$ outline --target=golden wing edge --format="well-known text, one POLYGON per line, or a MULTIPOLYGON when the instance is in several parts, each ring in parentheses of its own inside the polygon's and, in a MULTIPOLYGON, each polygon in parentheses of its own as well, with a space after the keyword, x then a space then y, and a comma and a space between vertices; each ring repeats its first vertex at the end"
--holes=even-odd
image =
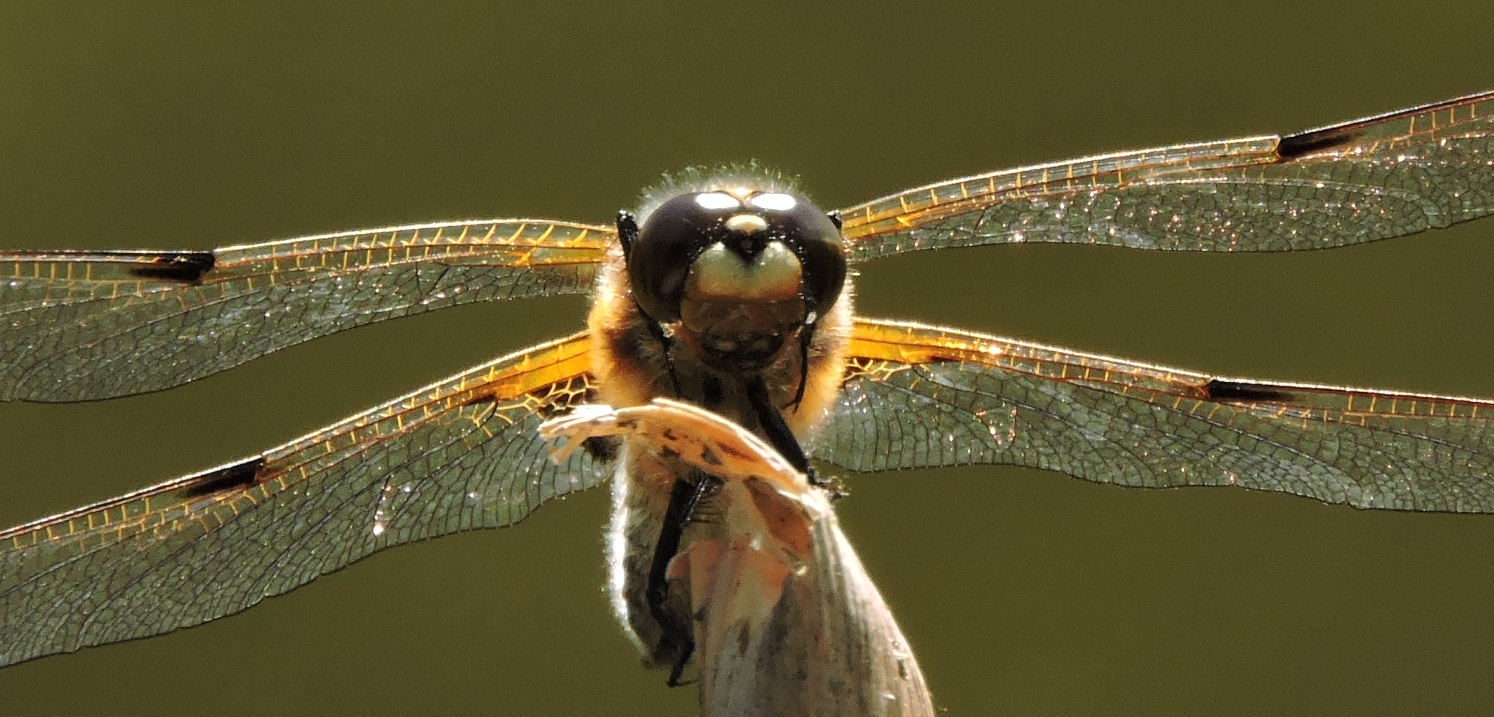
POLYGON ((383 440, 391 436, 377 429, 391 420, 404 432, 443 412, 482 400, 514 400, 531 392, 589 375, 589 335, 584 331, 511 353, 348 417, 262 453, 29 522, 0 531, 0 551, 17 550, 48 541, 79 538, 110 530, 123 537, 128 530, 149 529, 148 518, 179 507, 182 511, 173 521, 211 513, 212 509, 279 481, 275 493, 299 482, 288 477, 299 468, 304 472, 306 460, 294 460, 321 445, 331 452, 334 440, 349 439, 350 444, 383 440), (150 500, 164 498, 162 507, 151 506, 150 500), (405 421, 418 412, 417 420, 405 421), (375 435, 358 435, 372 430, 375 435))
POLYGON ((855 472, 965 465, 1012 465, 1046 470, 1097 483, 1136 488, 1237 487, 1300 496, 1361 509, 1494 514, 1494 400, 1310 384, 1225 378, 1010 339, 906 322, 861 320, 848 353, 846 395, 817 446, 822 459, 855 472), (891 422, 867 411, 899 407, 911 415, 891 422))
POLYGON ((301 270, 359 270, 421 261, 483 256, 501 248, 521 251, 511 262, 494 261, 495 266, 520 267, 599 263, 616 236, 614 227, 553 220, 516 218, 512 219, 476 219, 399 225, 302 236, 250 244, 230 245, 214 249, 34 250, 0 250, 0 279, 75 282, 91 281, 161 283, 167 286, 193 285, 301 270), (543 252, 570 252, 551 259, 543 252), (366 254, 362 261, 349 261, 358 252, 366 254), (342 262, 329 261, 340 255, 342 262), (474 234, 472 228, 487 229, 474 234))
POLYGON ((1150 178, 1173 170, 1222 169, 1278 164, 1310 157, 1352 144, 1368 129, 1410 118, 1409 129, 1402 137, 1438 130, 1494 116, 1494 109, 1481 115, 1473 108, 1481 103, 1494 103, 1494 89, 1337 123, 1286 135, 1259 135, 1110 152, 1055 162, 1028 165, 933 182, 838 210, 843 222, 843 237, 853 246, 868 239, 916 228, 955 214, 968 213, 1008 201, 1098 188, 1097 177, 1115 175, 1115 188, 1131 182, 1118 178, 1127 171, 1137 173, 1134 179, 1150 178), (1417 129, 1415 119, 1422 115, 1430 116, 1426 127, 1417 129), (1446 111, 1450 120, 1438 126, 1436 115, 1446 111), (1469 107, 1467 116, 1458 118, 1458 109, 1469 107))
POLYGON ((0 315, 11 328, 0 345, 9 360, 0 362, 0 401, 68 402, 95 400, 167 389, 298 344, 350 328, 469 303, 581 294, 588 290, 616 237, 614 229, 601 226, 527 219, 416 224, 305 237, 213 251, 95 250, 0 251, 0 315))
MULTIPOLYGON (((1184 161, 1205 158, 1228 163, 1219 166, 1237 166, 1273 163, 1279 135, 1260 135, 1230 139, 1185 143, 1134 150, 1123 150, 985 172, 929 183, 837 210, 842 219, 842 235, 851 243, 898 231, 915 228, 927 222, 931 212, 949 205, 971 203, 971 207, 961 211, 973 211, 979 207, 1012 199, 1048 194, 1047 187, 1057 182, 1074 182, 1114 171, 1130 159, 1134 167, 1141 167, 1148 155, 1181 155, 1184 161), (922 221, 908 218, 925 214, 922 221)), ((1162 165, 1151 163, 1144 166, 1153 167, 1162 165)))
POLYGON ((884 361, 913 365, 942 361, 962 362, 1023 373, 1050 380, 1074 382, 1125 395, 1143 391, 1156 396, 1168 396, 1178 400, 1276 407, 1304 419, 1331 420, 1365 416, 1426 418, 1437 417, 1494 420, 1494 399, 1239 377, 1219 376, 1100 354, 1087 353, 1036 342, 914 322, 857 317, 848 354, 850 362, 884 361))
MULTIPOLYGON (((277 249, 299 242, 316 244, 337 239, 363 235, 398 234, 434 229, 439 233, 427 239, 432 242, 444 239, 444 228, 453 226, 500 225, 524 225, 547 228, 550 232, 557 228, 576 230, 584 233, 583 236, 604 235, 608 240, 616 234, 615 226, 570 221, 525 217, 508 218, 479 218, 426 222, 315 234, 269 241, 225 246, 216 250, 222 252, 240 253, 252 256, 275 256, 277 249)), ((467 237, 459 236, 446 241, 462 243, 469 241, 467 237)), ((491 243, 491 237, 473 241, 478 244, 491 243)), ((606 240, 591 245, 605 247, 606 240)), ((548 234, 542 240, 549 240, 548 234)))

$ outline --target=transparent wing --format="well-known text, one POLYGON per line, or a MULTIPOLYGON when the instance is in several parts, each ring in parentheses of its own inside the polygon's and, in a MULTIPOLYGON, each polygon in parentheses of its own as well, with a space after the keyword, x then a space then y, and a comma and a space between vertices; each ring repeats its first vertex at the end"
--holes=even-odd
POLYGON ((1290 493, 1358 507, 1461 512, 1494 512, 1494 401, 1223 378, 1076 352, 1015 340, 906 323, 860 320, 855 327, 850 371, 834 415, 819 439, 815 456, 857 471, 967 464, 1010 464, 1054 470, 1092 481, 1142 487, 1234 485, 1290 493))
POLYGON ((1494 211, 1494 92, 1488 92, 1282 137, 1262 136, 1119 153, 973 176, 914 189, 840 211, 853 262, 920 249, 1020 242, 1086 243, 1169 250, 1244 251, 1287 251, 1333 247, 1409 234, 1484 216, 1494 211))
POLYGON ((578 335, 499 359, 244 461, 178 479, 94 505, 0 532, 0 665, 92 645, 152 635, 203 622, 248 608, 265 597, 283 593, 383 548, 456 531, 513 524, 550 498, 594 486, 606 479, 603 451, 578 451, 556 466, 537 430, 542 420, 589 399, 587 337, 578 335))
POLYGON ((301 342, 365 324, 469 302, 586 292, 615 230, 606 227, 533 220, 483 220, 411 226, 317 236, 207 251, 0 252, 0 400, 73 401, 106 398, 170 388, 301 342))

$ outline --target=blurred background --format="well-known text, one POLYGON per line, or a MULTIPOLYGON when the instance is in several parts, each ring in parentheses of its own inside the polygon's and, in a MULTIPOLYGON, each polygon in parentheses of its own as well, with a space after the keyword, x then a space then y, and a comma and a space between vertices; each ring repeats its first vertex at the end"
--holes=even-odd
MULTIPOLYGON (((1494 87, 1490 2, 1074 3, 369 3, 9 2, 0 17, 0 247, 197 248, 426 220, 517 215, 604 223, 667 170, 752 157, 796 175, 822 207, 842 206, 942 178, 1111 150, 1303 129, 1494 87)), ((1494 517, 1373 513, 1241 490, 1126 491, 1032 470, 971 468, 853 477, 841 519, 918 652, 938 704, 953 714, 1432 714, 1482 711, 1494 698, 1494 517)), ((643 670, 610 618, 600 586, 604 491, 548 505, 516 529, 465 534, 385 552, 233 618, 155 638, 0 669, 0 705, 7 714, 420 715, 452 714, 691 715, 696 693, 643 670)), ((1269 256, 1168 255, 1093 247, 1007 246, 906 256, 864 267, 858 306, 864 313, 942 323, 1225 374, 1494 397, 1493 219, 1445 231, 1336 252, 1269 256)), ((566 298, 455 309, 326 338, 170 392, 82 406, 0 405, 0 524, 10 525, 250 454, 501 353, 580 328, 586 301, 566 298)))

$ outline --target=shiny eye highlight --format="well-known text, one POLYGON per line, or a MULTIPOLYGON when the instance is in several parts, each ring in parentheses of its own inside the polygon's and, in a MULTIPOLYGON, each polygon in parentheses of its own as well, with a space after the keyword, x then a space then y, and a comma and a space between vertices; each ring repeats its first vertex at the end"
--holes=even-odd
POLYGON ((715 210, 734 209, 740 207, 740 203, 738 199, 728 194, 721 192, 707 192, 695 195, 695 202, 702 208, 709 210, 715 210))
POLYGON ((749 198, 748 203, 757 208, 772 211, 787 211, 793 209, 798 202, 793 196, 782 193, 772 192, 759 194, 749 198))

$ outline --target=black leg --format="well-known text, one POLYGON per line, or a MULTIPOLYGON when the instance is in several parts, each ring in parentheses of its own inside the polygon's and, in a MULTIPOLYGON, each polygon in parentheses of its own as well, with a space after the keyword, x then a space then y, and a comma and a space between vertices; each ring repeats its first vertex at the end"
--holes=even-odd
POLYGON ((770 445, 782 455, 797 470, 805 474, 812 485, 823 486, 801 445, 786 424, 780 411, 771 403, 766 386, 760 377, 752 377, 746 384, 747 396, 753 407, 770 445))
POLYGON ((668 563, 678 554, 683 532, 704 495, 716 485, 718 479, 698 474, 696 480, 677 479, 672 487, 670 501, 666 511, 651 563, 646 594, 650 614, 663 629, 661 643, 674 647, 675 657, 667 684, 672 687, 682 685, 679 679, 694 650, 693 629, 688 620, 683 621, 664 608, 669 589, 667 575, 668 563))
POLYGON ((793 400, 789 404, 797 409, 801 403, 806 390, 809 365, 809 353, 816 322, 812 319, 805 324, 800 333, 799 342, 799 348, 800 368, 798 386, 793 400))

